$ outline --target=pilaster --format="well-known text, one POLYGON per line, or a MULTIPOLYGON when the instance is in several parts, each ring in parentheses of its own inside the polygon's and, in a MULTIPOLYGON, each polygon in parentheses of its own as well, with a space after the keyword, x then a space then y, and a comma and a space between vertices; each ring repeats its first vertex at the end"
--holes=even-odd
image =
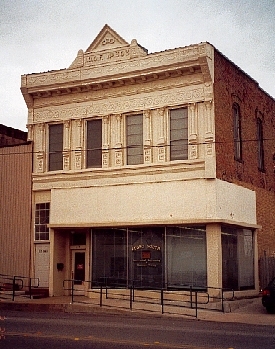
POLYGON ((166 160, 166 153, 165 134, 165 108, 160 108, 156 111, 158 112, 159 120, 159 130, 158 149, 158 162, 165 162, 166 160))
POLYGON ((144 143, 144 163, 147 164, 152 162, 152 135, 151 116, 151 110, 147 110, 145 111, 144 112, 144 132, 145 136, 144 143))
POLYGON ((116 120, 116 135, 115 154, 115 166, 120 167, 123 165, 123 159, 122 140, 122 114, 119 114, 115 116, 116 120))

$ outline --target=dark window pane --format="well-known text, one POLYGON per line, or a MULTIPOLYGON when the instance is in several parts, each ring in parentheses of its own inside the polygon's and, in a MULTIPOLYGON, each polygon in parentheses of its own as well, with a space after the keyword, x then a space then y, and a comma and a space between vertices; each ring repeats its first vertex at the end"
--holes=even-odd
POLYGON ((87 167, 102 167, 102 122, 101 118, 96 120, 92 120, 87 122, 87 167))
POLYGON ((40 204, 36 204, 35 217, 35 240, 49 240, 49 228, 46 226, 49 222, 49 218, 50 210, 49 212, 50 204, 51 203, 42 203, 40 204))
POLYGON ((204 287, 207 283, 206 238, 206 234, 205 227, 194 227, 190 228, 186 227, 169 227, 167 230, 167 268, 168 286, 191 286, 204 287))
POLYGON ((135 115, 127 116, 126 121, 127 144, 127 164, 132 165, 140 164, 143 163, 143 115, 141 114, 137 114, 139 115, 135 115))
POLYGON ((93 262, 92 275, 93 285, 96 286, 103 283, 104 284, 119 286, 125 284, 127 281, 127 245, 126 230, 112 229, 95 229, 93 232, 93 262))
POLYGON ((181 108, 175 109, 170 111, 170 161, 177 160, 184 160, 188 159, 188 112, 187 108, 181 108))
POLYGON ((235 104, 233 106, 233 117, 234 137, 234 155, 236 160, 241 160, 242 158, 242 148, 241 129, 241 124, 240 109, 239 105, 235 104))
POLYGON ((54 125, 50 125, 49 128, 49 171, 62 170, 63 168, 63 124, 56 124, 54 125))
POLYGON ((260 171, 264 171, 264 152, 263 135, 263 127, 262 120, 259 118, 257 118, 257 133, 258 151, 258 167, 260 171))

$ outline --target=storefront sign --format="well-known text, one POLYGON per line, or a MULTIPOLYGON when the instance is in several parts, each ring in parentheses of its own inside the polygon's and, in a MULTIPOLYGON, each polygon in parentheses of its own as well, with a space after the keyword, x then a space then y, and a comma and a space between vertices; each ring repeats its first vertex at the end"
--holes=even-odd
POLYGON ((148 244, 144 245, 146 244, 138 244, 140 245, 132 246, 132 251, 135 251, 145 249, 149 249, 157 251, 160 251, 161 249, 161 247, 156 245, 148 244))

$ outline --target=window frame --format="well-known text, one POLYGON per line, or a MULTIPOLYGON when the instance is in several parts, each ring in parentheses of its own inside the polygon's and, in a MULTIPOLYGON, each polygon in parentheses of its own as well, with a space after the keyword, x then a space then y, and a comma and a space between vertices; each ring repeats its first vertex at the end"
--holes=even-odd
POLYGON ((34 239, 36 242, 39 241, 48 241, 50 240, 49 233, 49 229, 47 225, 49 224, 50 210, 50 202, 46 202, 42 203, 37 203, 35 204, 35 208, 34 235, 34 239), (46 234, 43 236, 48 238, 41 238, 42 234, 46 234), (46 214, 42 215, 42 213, 43 212, 46 214))
MULTIPOLYGON (((102 118, 94 118, 92 119, 87 119, 86 122, 86 131, 85 152, 85 166, 87 169, 91 169, 102 168, 102 162, 103 136, 103 122, 102 118), (89 139, 89 126, 93 123, 97 123, 99 122, 101 123, 101 127, 100 142, 97 143, 99 144, 96 144, 95 148, 89 149, 89 141, 93 143, 93 137, 89 139), (91 156, 92 152, 94 152, 95 156, 93 157, 91 156), (100 152, 100 156, 98 155, 100 152), (92 159, 94 160, 92 163, 92 159)), ((99 139, 98 137, 97 142, 99 139)))
MULTIPOLYGON (((144 164, 144 117, 142 112, 138 113, 129 114, 125 115, 125 136, 126 156, 126 165, 140 165, 144 164), (138 144, 130 143, 129 145, 129 127, 131 126, 134 128, 135 125, 137 125, 141 126, 141 129, 140 129, 138 134, 135 135, 139 137, 139 141, 138 144), (130 120, 130 118, 134 118, 135 117, 140 117, 141 123, 138 124, 128 124, 128 120, 130 120)), ((133 136, 134 134, 130 135, 133 136)))
POLYGON ((56 123, 52 124, 49 124, 48 127, 48 170, 49 172, 56 171, 62 171, 63 169, 63 157, 64 137, 64 124, 62 123, 56 123), (58 127, 62 128, 62 134, 61 141, 58 143, 53 143, 51 139, 54 135, 51 133, 54 128, 58 127), (51 155, 58 155, 58 161, 53 161, 53 156, 51 155), (59 144, 59 145, 58 149, 52 149, 54 144, 59 144), (55 165, 59 164, 58 165, 60 166, 53 166, 55 165))
POLYGON ((256 129, 257 145, 257 150, 258 166, 258 170, 261 172, 265 172, 264 152, 264 146, 263 127, 263 121, 262 116, 258 111, 256 119, 256 123, 257 131, 256 129))
POLYGON ((234 147, 234 159, 237 161, 242 162, 243 157, 242 150, 242 127, 241 119, 240 106, 238 103, 234 103, 232 108, 233 118, 233 127, 234 147))
MULTIPOLYGON (((184 161, 189 159, 189 113, 188 106, 184 105, 185 106, 178 106, 174 108, 170 108, 168 111, 168 119, 169 133, 168 131, 169 136, 169 140, 168 144, 169 148, 169 160, 172 161, 184 161), (180 140, 186 148, 186 155, 179 158, 180 157, 175 158, 175 154, 173 157, 172 155, 172 151, 174 147, 171 143, 176 141, 171 139, 172 130, 171 113, 172 112, 181 109, 186 111, 186 116, 181 120, 183 120, 185 124, 182 130, 186 130, 187 136, 186 134, 187 137, 180 140)), ((179 130, 176 127, 175 130, 179 130)))

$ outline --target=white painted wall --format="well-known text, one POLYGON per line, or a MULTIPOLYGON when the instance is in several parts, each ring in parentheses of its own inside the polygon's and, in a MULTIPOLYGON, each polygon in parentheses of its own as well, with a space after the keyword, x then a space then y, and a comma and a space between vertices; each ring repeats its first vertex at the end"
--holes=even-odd
POLYGON ((105 225, 118 225, 156 223, 173 224, 225 220, 235 223, 256 224, 256 197, 255 192, 236 185, 215 179, 209 180, 200 179, 185 181, 167 181, 152 183, 134 183, 128 184, 99 186, 84 188, 75 188, 53 189, 51 197, 51 206, 50 225, 55 226, 70 226, 84 225, 88 226, 105 225))

